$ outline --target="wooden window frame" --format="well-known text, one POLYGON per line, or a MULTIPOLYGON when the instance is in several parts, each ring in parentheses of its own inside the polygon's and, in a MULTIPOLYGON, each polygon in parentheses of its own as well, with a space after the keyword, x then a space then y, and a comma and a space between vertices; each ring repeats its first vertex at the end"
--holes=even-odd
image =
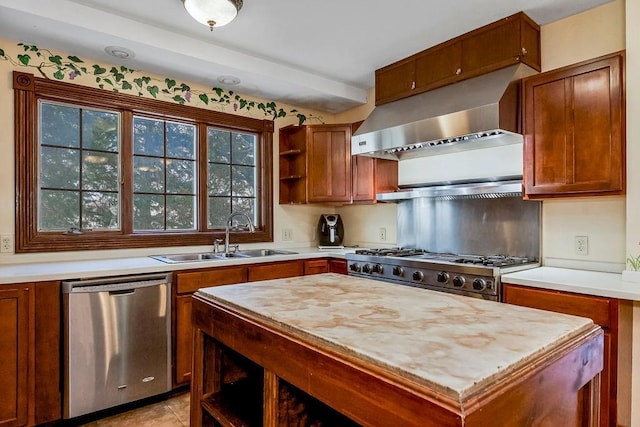
MULTIPOLYGON (((122 214, 120 231, 93 231, 78 235, 65 235, 59 232, 43 232, 37 230, 38 160, 39 147, 38 136, 38 103, 39 99, 102 109, 116 110, 122 113, 121 130, 123 153, 132 152, 126 147, 132 140, 131 124, 134 113, 171 120, 194 123, 198 126, 198 139, 205 142, 198 144, 198 159, 206 159, 206 128, 212 126, 256 134, 258 146, 258 199, 257 208, 261 226, 254 233, 232 232, 233 243, 273 242, 273 121, 256 119, 146 98, 35 77, 31 74, 13 71, 15 146, 15 188, 16 192, 15 229, 15 253, 142 248, 176 246, 211 245, 214 239, 224 237, 224 229, 207 230, 206 202, 207 192, 198 186, 198 231, 175 231, 131 232, 133 219, 122 214)), ((126 158, 122 160, 123 192, 121 212, 129 212, 132 188, 132 165, 126 158)), ((207 183, 206 168, 198 167, 198 183, 207 183)))

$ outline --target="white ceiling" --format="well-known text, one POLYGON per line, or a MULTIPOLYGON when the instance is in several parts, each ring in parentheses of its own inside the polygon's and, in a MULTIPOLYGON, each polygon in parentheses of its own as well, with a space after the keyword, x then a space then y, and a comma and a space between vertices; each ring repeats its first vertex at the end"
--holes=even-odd
POLYGON ((240 93, 333 113, 365 103, 367 89, 373 87, 375 69, 471 30, 522 10, 542 25, 605 3, 611 0, 354 0, 246 0, 237 18, 228 25, 211 31, 188 16, 180 0, 0 0, 0 37, 35 44, 42 48, 62 50, 81 57, 109 63, 121 63, 131 68, 155 72, 176 79, 223 87, 216 79, 226 74, 238 77, 242 83, 233 89, 240 93), (104 48, 112 45, 121 46, 135 51, 134 59, 118 60, 104 53, 104 48))

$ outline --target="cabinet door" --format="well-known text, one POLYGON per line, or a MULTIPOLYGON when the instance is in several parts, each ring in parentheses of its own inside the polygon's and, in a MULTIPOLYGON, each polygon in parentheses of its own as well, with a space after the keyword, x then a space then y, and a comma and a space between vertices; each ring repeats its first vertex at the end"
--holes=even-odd
POLYGON ((176 319, 175 336, 175 384, 180 385, 189 382, 191 377, 192 351, 192 337, 193 331, 191 323, 192 299, 191 295, 176 296, 175 303, 175 315, 176 319))
POLYGON ((397 191, 398 187, 398 162, 393 160, 372 158, 365 156, 352 156, 352 169, 353 173, 352 192, 352 200, 355 202, 362 202, 375 203, 377 194, 380 193, 397 191))
POLYGON ((345 276, 348 272, 347 271, 347 261, 343 259, 330 259, 329 262, 329 271, 333 273, 345 274, 345 276))
POLYGON ((302 261, 283 261, 285 262, 268 263, 248 266, 248 282, 256 281, 293 277, 303 275, 303 266, 302 261))
POLYGON ((34 350, 35 364, 34 374, 36 386, 34 404, 36 425, 52 422, 61 419, 62 398, 61 387, 61 318, 61 289, 60 282, 36 282, 33 287, 35 294, 35 307, 34 311, 35 329, 35 346, 34 350))
POLYGON ((367 156, 352 156, 352 162, 353 174, 352 193, 353 201, 374 201, 376 196, 375 193, 375 182, 374 178, 375 170, 375 159, 367 156))
POLYGON ((524 171, 526 195, 531 198, 549 196, 581 196, 597 194, 623 194, 625 171, 624 152, 625 141, 624 108, 623 54, 615 54, 524 79, 524 171))
POLYGON ((390 65, 376 71, 375 76, 375 83, 376 105, 379 105, 411 95, 415 87, 415 72, 416 64, 414 56, 390 65))
POLYGON ((351 126, 309 126, 308 131, 308 156, 307 160, 308 174, 307 190, 308 190, 308 202, 349 202, 351 198, 351 149, 350 145, 351 135, 351 126))
POLYGON ((0 397, 0 425, 17 426, 27 425, 28 415, 28 404, 29 328, 29 287, 19 287, 12 289, 0 289, 0 350, 0 397))
POLYGON ((486 72, 495 70, 513 64, 517 64, 521 53, 521 48, 520 27, 518 19, 509 18, 489 25, 475 32, 473 37, 464 38, 461 43, 462 55, 462 72, 467 77, 479 75, 486 72))
POLYGON ((456 80, 462 71, 461 54, 461 43, 458 41, 451 43, 446 43, 427 50, 421 53, 416 56, 416 92, 423 92, 452 83, 456 80))

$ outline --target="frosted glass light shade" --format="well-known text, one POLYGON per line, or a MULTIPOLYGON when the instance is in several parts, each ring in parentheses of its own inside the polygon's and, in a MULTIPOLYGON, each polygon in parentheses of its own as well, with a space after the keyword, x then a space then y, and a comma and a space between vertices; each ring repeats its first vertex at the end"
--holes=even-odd
POLYGON ((233 20, 242 6, 243 0, 182 0, 184 6, 187 11, 196 21, 213 29, 214 26, 219 27, 227 24, 233 20))

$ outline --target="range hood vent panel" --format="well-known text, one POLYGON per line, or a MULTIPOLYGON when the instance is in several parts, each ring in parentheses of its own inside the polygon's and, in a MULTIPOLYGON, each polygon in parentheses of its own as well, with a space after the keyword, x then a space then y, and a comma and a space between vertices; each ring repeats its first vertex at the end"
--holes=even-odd
POLYGON ((352 137, 352 154, 394 159, 399 160, 442 153, 510 144, 521 142, 519 108, 519 79, 537 72, 526 65, 519 64, 437 89, 376 107, 352 137))
POLYGON ((522 179, 519 177, 514 179, 491 181, 448 184, 436 185, 406 189, 395 192, 378 194, 376 199, 380 202, 386 202, 397 203, 406 200, 422 198, 441 200, 478 199, 496 199, 503 198, 522 197, 522 179))

